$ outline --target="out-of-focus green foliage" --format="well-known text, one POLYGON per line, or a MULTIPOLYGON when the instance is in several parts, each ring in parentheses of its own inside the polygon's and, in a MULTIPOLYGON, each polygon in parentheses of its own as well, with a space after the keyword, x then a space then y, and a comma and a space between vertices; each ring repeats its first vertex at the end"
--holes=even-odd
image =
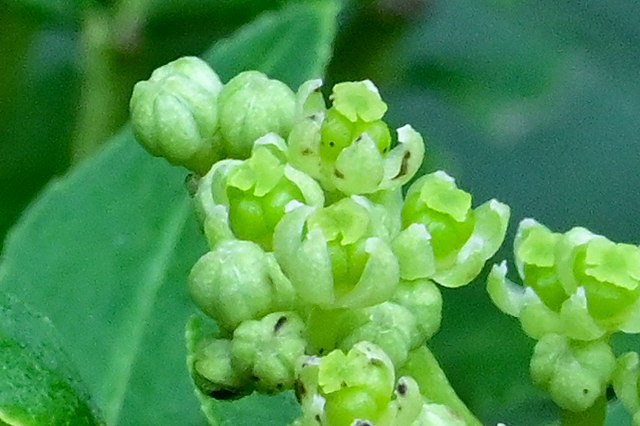
MULTIPOLYGON (((640 132, 640 5, 622 0, 596 0, 592 2, 484 0, 428 0, 402 1, 346 1, 325 88, 335 81, 368 79, 374 80, 386 102, 393 107, 387 117, 393 129, 411 121, 427 139, 426 170, 443 167, 479 200, 497 198, 512 206, 511 238, 520 219, 530 216, 561 232, 579 224, 620 242, 640 243, 640 173, 640 144, 636 143, 640 132)), ((45 182, 66 171, 75 155, 93 149, 126 121, 128 99, 134 82, 147 77, 152 69, 179 56, 199 54, 216 39, 226 36, 267 8, 277 8, 286 1, 201 0, 147 2, 141 10, 125 8, 145 2, 0 0, 0 185, 0 239, 45 182), (108 93, 106 97, 91 98, 87 93, 108 93), (105 21, 116 25, 103 33, 105 21)), ((534 344, 521 333, 517 323, 500 314, 491 304, 482 285, 444 292, 443 330, 433 339, 432 348, 457 391, 484 423, 539 424, 556 416, 551 404, 530 382, 527 364, 534 344)), ((232 58, 238 63, 248 63, 262 52, 257 49, 232 58)), ((618 348, 637 348, 637 340, 618 338, 618 348)), ((55 264, 43 265, 58 274, 66 273, 55 264)), ((131 187, 146 185, 140 176, 131 187)), ((50 236, 50 245, 56 247, 56 235, 50 236)), ((508 257, 509 246, 498 257, 508 257)))

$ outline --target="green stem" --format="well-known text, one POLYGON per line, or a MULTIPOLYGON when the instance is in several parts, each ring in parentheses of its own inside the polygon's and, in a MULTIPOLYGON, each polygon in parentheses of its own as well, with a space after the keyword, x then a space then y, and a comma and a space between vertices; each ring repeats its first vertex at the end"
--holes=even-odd
POLYGON ((604 395, 597 399, 593 405, 587 410, 580 412, 574 412, 567 410, 563 410, 561 416, 561 426, 602 426, 605 422, 607 406, 607 401, 604 395))
POLYGON ((403 367, 399 370, 399 375, 407 375, 413 377, 417 382, 424 397, 433 402, 445 405, 452 410, 470 426, 482 426, 482 424, 473 414, 458 396, 446 377, 444 372, 430 350, 425 345, 411 352, 407 361, 403 367))
POLYGON ((126 121, 128 109, 127 101, 131 93, 132 76, 136 75, 135 56, 130 54, 138 48, 137 39, 145 23, 149 0, 121 0, 113 10, 100 7, 91 8, 86 14, 82 31, 83 65, 83 78, 80 105, 72 147, 72 161, 77 162, 94 151, 126 121))

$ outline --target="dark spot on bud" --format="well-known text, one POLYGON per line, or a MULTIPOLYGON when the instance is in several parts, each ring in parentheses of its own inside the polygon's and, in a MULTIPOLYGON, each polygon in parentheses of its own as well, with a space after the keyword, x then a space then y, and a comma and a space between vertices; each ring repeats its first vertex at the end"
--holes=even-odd
POLYGON ((606 397, 608 401, 614 400, 616 397, 615 392, 612 386, 608 386, 606 390, 606 397))
POLYGON ((362 141, 363 137, 362 135, 358 136, 354 141, 354 143, 357 143, 362 141))
POLYGON ((277 333, 283 326, 287 321, 287 317, 285 316, 281 316, 277 321, 274 326, 274 330, 273 328, 274 333, 277 333))
POLYGON ((334 174, 337 178, 342 179, 344 178, 344 174, 339 171, 338 169, 334 169, 334 174))
POLYGON ((325 349, 323 348, 319 348, 318 353, 320 355, 322 355, 324 353, 325 349))
POLYGON ((334 141, 330 141, 329 144, 330 147, 334 147, 335 146, 335 142, 334 141))
POLYGON ((306 389, 301 381, 296 381, 294 384, 294 389, 295 395, 299 403, 305 397, 306 393, 306 389))
POLYGON ((303 155, 309 155, 313 153, 309 148, 305 148, 301 153, 303 155))
POLYGON ((347 386, 346 382, 344 381, 342 381, 340 385, 341 388, 346 388, 347 386))
POLYGON ((191 198, 193 198, 196 194, 198 189, 200 177, 193 173, 189 173, 185 178, 185 185, 188 193, 191 198))
POLYGON ((279 391, 283 391, 282 390, 284 387, 285 386, 281 383, 277 383, 276 385, 276 389, 279 391))
POLYGON ((358 420, 353 424, 356 426, 372 426, 372 424, 367 420, 358 420))
POLYGON ((400 381, 397 387, 397 391, 398 395, 403 396, 406 394, 407 390, 407 386, 405 382, 403 380, 401 383, 400 381))
POLYGON ((392 179, 396 179, 403 176, 407 173, 408 165, 408 160, 409 160, 411 156, 411 154, 408 150, 404 155, 402 159, 401 165, 397 175, 392 179))
POLYGON ((583 394, 586 395, 589 393, 589 390, 586 388, 583 389, 583 394))
POLYGON ((316 414, 315 417, 314 417, 317 423, 322 424, 321 418, 319 414, 316 414))
POLYGON ((207 393, 207 396, 216 399, 222 399, 226 400, 231 399, 236 399, 238 398, 238 394, 228 389, 216 389, 218 390, 211 391, 207 393))
POLYGON ((374 366, 379 367, 384 366, 384 364, 380 359, 376 358, 373 358, 369 360, 369 364, 373 365, 374 366))

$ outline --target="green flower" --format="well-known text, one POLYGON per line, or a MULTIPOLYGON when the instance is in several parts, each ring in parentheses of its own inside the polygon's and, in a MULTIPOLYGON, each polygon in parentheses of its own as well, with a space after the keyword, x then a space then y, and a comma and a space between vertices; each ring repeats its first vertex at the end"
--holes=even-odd
POLYGON ((403 267, 403 277, 429 278, 446 287, 457 287, 467 284, 479 274, 488 258, 493 256, 504 240, 510 212, 508 206, 495 200, 491 200, 474 209, 471 208, 471 195, 457 188, 453 178, 440 171, 422 177, 415 181, 408 190, 402 212, 402 220, 407 236, 400 235, 394 243, 395 252, 407 260, 400 260, 403 267), (415 251, 422 261, 416 262, 410 258, 410 253, 415 251), (424 228, 416 227, 421 224, 424 228))
POLYGON ((214 162, 221 158, 220 137, 218 133, 218 97, 222 89, 222 84, 216 73, 203 61, 195 57, 183 57, 154 70, 149 80, 138 82, 134 88, 130 104, 133 131, 137 139, 152 155, 164 157, 173 164, 183 166, 200 174, 204 174, 214 162))
POLYGON ((355 194, 369 194, 381 190, 398 188, 405 183, 416 173, 422 162, 424 154, 424 144, 420 135, 408 125, 398 129, 398 145, 392 149, 390 131, 382 119, 387 107, 381 99, 376 87, 369 81, 340 83, 335 86, 331 98, 333 105, 327 110, 318 91, 320 81, 314 80, 300 87, 297 100, 299 117, 289 136, 290 160, 293 165, 318 180, 327 191, 338 191, 348 195, 355 194))
POLYGON ((287 149, 282 138, 272 133, 264 136, 257 140, 253 148, 251 156, 245 160, 224 160, 216 163, 205 177, 201 179, 196 196, 197 204, 209 243, 213 247, 221 241, 236 238, 257 242, 266 250, 271 250, 273 233, 276 226, 285 213, 285 206, 293 200, 317 207, 323 206, 324 200, 323 191, 313 179, 287 164, 287 149))
POLYGON ((254 142, 259 138, 269 133, 275 133, 284 138, 288 136, 295 120, 296 108, 296 97, 292 90, 282 82, 270 79, 265 75, 257 71, 247 71, 239 74, 228 82, 221 91, 218 100, 220 131, 224 139, 225 152, 229 157, 242 159, 248 157, 251 153, 254 142))
POLYGON ((379 212, 372 203, 362 197, 353 196, 339 201, 327 207, 319 209, 293 203, 276 228, 274 235, 274 254, 304 303, 320 306, 325 309, 366 307, 384 302, 392 296, 399 282, 399 265, 384 234, 388 231, 378 216, 379 212))
POLYGON ((493 268, 488 279, 488 291, 495 304, 506 313, 519 318, 526 333, 535 338, 551 333, 560 334, 576 340, 591 340, 598 339, 608 333, 619 331, 640 333, 640 248, 626 244, 616 244, 583 228, 575 228, 564 234, 554 233, 531 219, 521 221, 514 244, 517 269, 523 281, 524 287, 511 283, 506 277, 507 269, 504 263, 493 268))
POLYGON ((311 357, 304 360, 298 374, 300 381, 296 386, 298 396, 301 401, 303 416, 296 424, 305 425, 318 418, 320 423, 334 426, 351 425, 358 419, 367 420, 374 424, 385 415, 394 390, 395 376, 393 364, 384 352, 374 344, 367 342, 358 342, 347 354, 337 349, 322 358, 311 357))

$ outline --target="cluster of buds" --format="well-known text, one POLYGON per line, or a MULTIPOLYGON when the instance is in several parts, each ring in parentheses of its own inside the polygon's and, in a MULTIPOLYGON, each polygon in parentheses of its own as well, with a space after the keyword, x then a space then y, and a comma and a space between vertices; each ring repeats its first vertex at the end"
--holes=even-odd
POLYGON ((193 380, 204 394, 217 398, 240 397, 254 391, 273 393, 295 388, 304 413, 295 424, 366 425, 457 424, 456 410, 426 398, 413 378, 398 374, 412 351, 424 346, 440 326, 442 301, 438 286, 457 287, 470 283, 503 242, 510 208, 494 199, 473 209, 470 195, 457 187, 454 179, 441 171, 418 178, 403 196, 402 187, 413 178, 423 162, 424 141, 409 124, 398 129, 396 142, 383 118, 388 107, 371 81, 339 83, 333 87, 329 108, 323 100, 321 80, 306 81, 296 92, 257 71, 243 72, 224 84, 206 64, 197 58, 183 58, 155 70, 149 81, 137 83, 131 102, 134 131, 142 145, 152 153, 195 172, 197 183, 194 200, 210 249, 194 266, 189 277, 189 290, 196 305, 217 324, 217 330, 193 343, 190 358, 193 380))
POLYGON ((609 342, 610 336, 616 332, 640 333, 640 247, 628 244, 616 244, 583 228, 574 228, 563 234, 555 233, 531 219, 526 219, 520 223, 514 243, 515 263, 524 286, 516 285, 508 280, 506 263, 494 266, 488 278, 488 291, 495 305, 502 311, 519 319, 525 333, 537 341, 530 366, 531 375, 535 382, 548 391, 554 401, 563 409, 580 413, 593 406, 599 398, 604 398, 607 387, 613 384, 616 393, 633 413, 640 412, 638 388, 638 354, 625 354, 616 359, 609 342))

